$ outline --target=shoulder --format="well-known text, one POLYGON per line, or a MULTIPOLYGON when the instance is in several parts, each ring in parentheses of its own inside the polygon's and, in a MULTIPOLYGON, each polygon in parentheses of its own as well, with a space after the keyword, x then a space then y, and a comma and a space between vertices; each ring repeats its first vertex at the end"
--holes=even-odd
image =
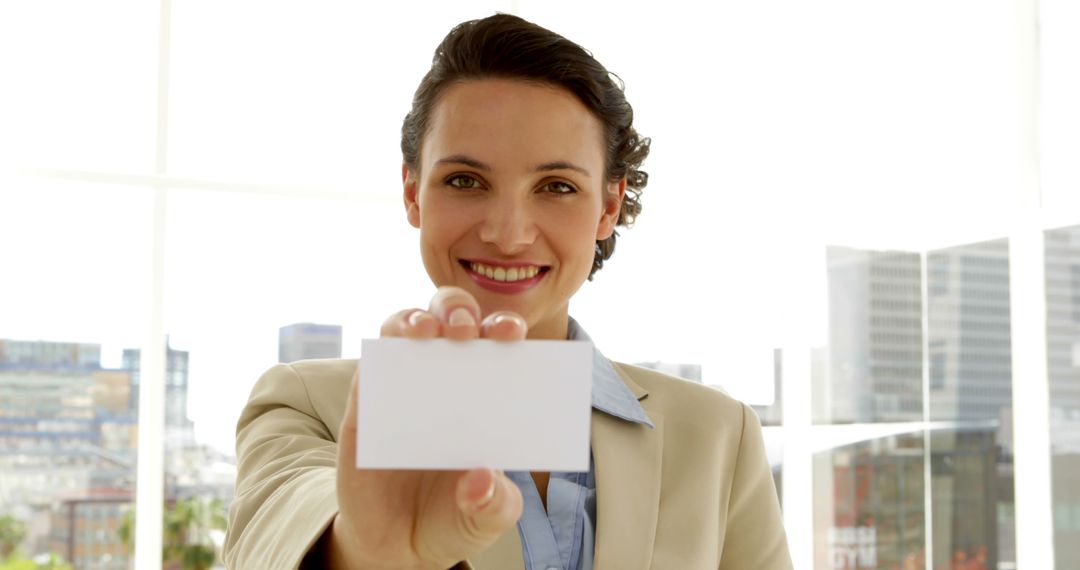
POLYGON ((630 384, 635 384, 642 391, 648 393, 641 402, 647 411, 655 411, 664 414, 667 422, 685 420, 692 422, 701 426, 714 428, 740 426, 746 419, 747 413, 757 418, 752 408, 719 389, 643 367, 613 361, 612 363, 618 373, 630 384))
POLYGON ((350 382, 359 364, 359 359, 313 359, 296 361, 291 363, 276 365, 290 368, 290 373, 295 374, 302 381, 307 384, 322 383, 350 382))
POLYGON ((263 397, 297 399, 305 399, 335 392, 335 388, 347 390, 350 382, 356 371, 359 361, 354 359, 319 359, 315 360, 304 360, 288 363, 276 364, 263 373, 252 390, 251 399, 255 400, 263 397))
POLYGON ((274 365, 263 373, 253 388, 241 419, 241 425, 268 412, 285 407, 294 409, 308 415, 325 419, 328 426, 335 426, 344 412, 351 382, 359 363, 357 359, 314 359, 274 365))

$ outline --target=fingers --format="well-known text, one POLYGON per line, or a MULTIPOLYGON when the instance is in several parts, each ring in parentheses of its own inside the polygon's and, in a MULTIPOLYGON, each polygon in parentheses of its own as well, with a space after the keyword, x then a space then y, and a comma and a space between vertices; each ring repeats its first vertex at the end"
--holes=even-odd
POLYGON ((442 326, 443 336, 454 340, 465 340, 478 338, 480 334, 479 326, 481 311, 478 303, 472 295, 463 289, 457 287, 445 286, 439 288, 430 303, 429 311, 438 319, 442 326))
POLYGON ((380 335, 384 337, 402 337, 414 339, 425 339, 438 337, 442 327, 438 319, 429 312, 418 309, 407 309, 394 314, 385 320, 381 328, 380 335))
POLYGON ((505 531, 513 526, 521 516, 523 505, 523 499, 517 486, 503 474, 489 469, 476 469, 464 473, 457 482, 456 498, 460 512, 461 533, 466 540, 479 546, 489 544, 505 531))
POLYGON ((515 341, 525 339, 527 332, 527 325, 525 320, 518 314, 508 311, 496 311, 487 316, 481 323, 482 337, 502 341, 515 341))
POLYGON ((503 341, 513 341, 525 339, 528 328, 526 321, 519 315, 510 311, 495 311, 481 321, 481 309, 475 298, 467 291, 457 287, 441 286, 430 301, 429 310, 409 309, 397 312, 385 320, 381 328, 381 336, 420 339, 443 337, 455 340, 468 340, 482 337, 503 341))

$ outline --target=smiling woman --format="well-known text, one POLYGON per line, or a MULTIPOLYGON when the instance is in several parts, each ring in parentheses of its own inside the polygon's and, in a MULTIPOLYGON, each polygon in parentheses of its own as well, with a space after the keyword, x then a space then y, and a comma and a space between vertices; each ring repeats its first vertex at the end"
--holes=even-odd
MULTIPOLYGON (((782 570, 792 568, 758 418, 748 406, 705 386, 609 360, 593 349, 591 461, 585 472, 356 470, 358 365, 350 360, 305 361, 274 367, 259 380, 237 426, 238 474, 225 559, 234 569, 267 567, 549 569, 700 568, 782 570)), ((431 71, 422 80, 402 130, 404 208, 408 222, 420 231, 421 258, 436 291, 427 309, 406 309, 392 314, 382 326, 383 337, 517 342, 526 339, 589 341, 589 337, 569 315, 570 299, 613 253, 617 226, 630 224, 641 208, 638 198, 648 179, 639 168, 650 146, 632 127, 633 114, 620 85, 587 51, 557 34, 513 16, 499 15, 455 26, 436 51, 431 71)), ((548 416, 559 422, 559 408, 548 416)))
POLYGON ((603 127, 578 98, 563 89, 516 80, 490 79, 455 84, 442 94, 417 166, 404 168, 405 199, 409 222, 421 230, 421 251, 425 267, 436 286, 460 286, 475 297, 484 315, 497 310, 512 311, 526 318, 530 338, 565 339, 569 300, 593 270, 596 244, 613 236, 626 186, 625 178, 612 182, 604 180, 603 127), (510 283, 507 278, 512 271, 517 278, 510 283))

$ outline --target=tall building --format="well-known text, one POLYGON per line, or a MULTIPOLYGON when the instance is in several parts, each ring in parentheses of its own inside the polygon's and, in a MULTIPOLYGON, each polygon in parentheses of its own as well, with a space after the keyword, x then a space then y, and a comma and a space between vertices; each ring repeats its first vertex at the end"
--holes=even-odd
POLYGON ((954 523, 934 530, 936 538, 953 545, 953 551, 970 552, 985 549, 990 563, 1015 560, 1015 522, 1011 514, 1014 501, 1012 413, 1012 376, 1009 240, 999 239, 927 252, 929 392, 929 413, 931 421, 956 421, 960 427, 931 433, 933 516, 954 523))
POLYGON ((932 421, 957 422, 953 428, 931 430, 928 450, 920 431, 838 448, 816 459, 816 477, 838 490, 833 507, 833 535, 863 531, 876 537, 876 564, 893 564, 921 555, 918 551, 923 531, 923 497, 930 492, 935 550, 927 555, 927 567, 945 567, 956 560, 981 556, 992 566, 1015 559, 1011 426, 1012 392, 1008 242, 999 240, 926 252, 925 278, 918 252, 871 251, 834 247, 828 249, 829 330, 830 338, 827 381, 814 383, 814 418, 819 423, 869 423, 919 421, 924 418, 923 307, 927 309, 926 367, 929 395, 926 405, 932 421), (930 458, 931 487, 926 490, 923 479, 926 455, 930 458))
POLYGON ((131 380, 128 372, 100 369, 98 345, 2 340, 4 351, 0 358, 0 510, 27 522, 29 532, 24 547, 29 553, 46 552, 49 546, 49 525, 57 496, 76 496, 91 489, 133 487, 136 422, 128 407, 131 380))
POLYGON ((1055 514, 1054 537, 1056 566, 1058 570, 1077 567, 1080 563, 1080 487, 1076 483, 1080 467, 1080 225, 1045 232, 1046 281, 1047 297, 1047 343, 1050 398, 1052 493, 1055 514))
MULTIPOLYGON (((189 375, 189 352, 176 350, 169 346, 166 355, 165 400, 165 438, 167 447, 172 448, 194 444, 193 425, 187 414, 189 375)), ((130 403, 131 409, 137 413, 140 381, 140 349, 124 349, 122 356, 122 367, 131 373, 133 380, 132 396, 130 403)))
POLYGON ((854 423, 922 420, 922 292, 921 260, 918 253, 895 251, 871 251, 842 247, 829 247, 827 251, 829 310, 829 375, 815 398, 814 420, 819 423, 854 423))
POLYGON ((1067 423, 1074 421, 1080 422, 1080 226, 1074 226, 1045 232, 1048 357, 1051 396, 1050 403, 1052 417, 1067 423))
MULTIPOLYGON (((927 254, 928 287, 930 416, 932 420, 1000 421, 1012 406, 1011 332, 1008 240, 1001 239, 932 251, 927 254)), ((1005 439, 1011 444, 1011 435, 1005 439)))
POLYGON ((285 363, 308 359, 333 358, 340 358, 342 346, 342 327, 338 325, 331 325, 308 323, 298 323, 279 328, 279 362, 285 363))
MULTIPOLYGON (((86 568, 127 568, 127 551, 117 535, 118 522, 135 486, 139 350, 124 350, 122 371, 100 368, 100 345, 0 340, 0 512, 25 522, 29 533, 21 548, 29 556, 61 554, 79 570, 86 568)), ((188 375, 188 352, 168 349, 165 431, 165 495, 168 500, 195 496, 220 499, 227 504, 232 495, 236 469, 232 459, 194 442, 193 426, 186 414, 188 375)))
POLYGON ((123 525, 126 512, 133 507, 133 492, 129 489, 102 489, 80 497, 61 500, 52 513, 49 538, 49 551, 60 554, 77 569, 110 570, 125 570, 131 566, 129 548, 118 539, 119 529, 123 525))
POLYGON ((100 368, 100 345, 96 344, 61 342, 16 340, 0 339, 0 369, 7 368, 88 368, 92 369, 100 368))

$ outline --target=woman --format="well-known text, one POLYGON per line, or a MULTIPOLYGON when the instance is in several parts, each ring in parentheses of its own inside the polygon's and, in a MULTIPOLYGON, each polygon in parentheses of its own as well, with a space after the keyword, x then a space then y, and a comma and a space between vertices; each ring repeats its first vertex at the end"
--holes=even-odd
MULTIPOLYGON (((239 471, 226 548, 226 562, 234 568, 330 567, 334 568, 629 569, 783 569, 791 566, 758 420, 748 407, 706 387, 604 359, 597 351, 593 376, 592 467, 588 473, 503 473, 485 469, 463 472, 355 470, 357 361, 309 361, 274 367, 259 380, 237 426, 239 471)), ((422 80, 402 129, 404 203, 408 222, 420 230, 422 260, 437 290, 427 310, 409 309, 390 316, 382 326, 382 336, 499 340, 588 338, 568 314, 569 299, 614 251, 616 226, 632 223, 647 176, 638 169, 650 145, 632 128, 632 111, 620 87, 588 52, 558 35, 513 16, 499 15, 458 25, 437 48, 431 71, 422 80)))

